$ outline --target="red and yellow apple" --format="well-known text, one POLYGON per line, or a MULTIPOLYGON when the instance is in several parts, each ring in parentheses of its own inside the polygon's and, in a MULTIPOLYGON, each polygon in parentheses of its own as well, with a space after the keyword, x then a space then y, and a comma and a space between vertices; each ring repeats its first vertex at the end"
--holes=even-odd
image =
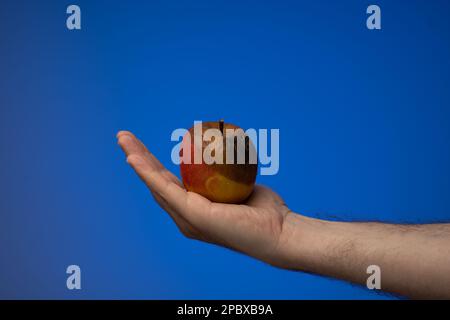
POLYGON ((196 192, 214 202, 229 203, 241 203, 249 197, 253 190, 257 173, 257 161, 251 161, 250 152, 256 156, 256 150, 253 144, 243 130, 236 130, 241 128, 232 124, 224 123, 222 120, 214 122, 204 122, 195 124, 183 138, 180 155, 181 159, 180 168, 182 180, 185 187, 188 191, 196 192), (203 157, 205 148, 214 149, 213 153, 221 151, 223 158, 223 162, 208 163, 203 157), (222 141, 216 141, 216 137, 209 139, 202 139, 208 129, 216 129, 220 131, 222 141), (243 139, 242 142, 245 147, 245 161, 238 161, 238 139, 243 139), (201 156, 201 163, 194 160, 196 147, 201 156), (190 152, 190 158, 187 162, 183 155, 184 152, 190 152), (233 152, 229 157, 235 161, 227 161, 227 152, 233 152), (201 134, 201 138, 196 139, 195 134, 201 134), (226 129, 233 129, 234 134, 228 134, 231 130, 226 129), (233 150, 230 149, 232 144, 233 150))

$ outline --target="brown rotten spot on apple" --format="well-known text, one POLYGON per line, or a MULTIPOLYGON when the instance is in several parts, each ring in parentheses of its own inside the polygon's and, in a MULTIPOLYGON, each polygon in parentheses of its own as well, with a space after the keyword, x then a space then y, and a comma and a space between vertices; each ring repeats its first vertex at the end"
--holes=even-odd
POLYGON ((180 167, 183 184, 188 191, 196 192, 214 202, 231 203, 241 203, 249 197, 253 190, 257 173, 256 148, 250 139, 240 127, 222 121, 196 123, 186 134, 183 138, 180 155, 181 159, 180 167), (184 154, 187 150, 191 154, 184 154))

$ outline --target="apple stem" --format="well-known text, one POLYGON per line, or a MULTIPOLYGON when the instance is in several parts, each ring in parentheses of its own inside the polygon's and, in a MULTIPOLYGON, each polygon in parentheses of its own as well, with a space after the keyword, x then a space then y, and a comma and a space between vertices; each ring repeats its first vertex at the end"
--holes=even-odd
POLYGON ((219 127, 220 131, 222 134, 223 136, 224 125, 224 121, 222 118, 219 122, 219 127))

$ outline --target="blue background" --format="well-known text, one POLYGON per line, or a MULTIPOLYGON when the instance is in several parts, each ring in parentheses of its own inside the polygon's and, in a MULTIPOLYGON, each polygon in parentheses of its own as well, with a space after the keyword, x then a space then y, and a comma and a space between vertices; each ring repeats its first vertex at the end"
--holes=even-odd
POLYGON ((450 219, 450 127, 449 56, 450 26, 448 1, 375 1, 382 9, 382 31, 371 31, 365 28, 367 1, 111 1, 76 0, 82 11, 82 31, 68 31, 66 25, 68 1, 0 1, 0 298, 289 298, 383 298, 387 297, 343 282, 307 274, 276 269, 235 252, 184 238, 125 162, 114 136, 120 128, 134 131, 171 171, 179 172, 170 160, 170 133, 176 128, 192 126, 194 120, 216 120, 222 118, 246 128, 280 128, 280 174, 257 178, 279 192, 293 210, 309 216, 329 218, 399 222, 424 222, 450 219), (66 266, 79 264, 82 271, 82 291, 66 290, 66 266))

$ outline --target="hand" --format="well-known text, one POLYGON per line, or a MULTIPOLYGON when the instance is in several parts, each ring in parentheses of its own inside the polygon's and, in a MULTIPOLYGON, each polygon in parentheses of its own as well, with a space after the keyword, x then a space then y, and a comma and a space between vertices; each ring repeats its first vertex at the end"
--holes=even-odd
POLYGON ((275 193, 266 187, 257 185, 245 204, 232 204, 214 203, 202 196, 193 192, 186 191, 179 179, 165 168, 131 132, 122 131, 117 134, 118 142, 127 157, 127 161, 147 186, 158 203, 172 218, 180 230, 186 237, 213 243, 239 251, 274 265, 281 265, 279 247, 286 218, 291 213, 281 198, 275 193))

